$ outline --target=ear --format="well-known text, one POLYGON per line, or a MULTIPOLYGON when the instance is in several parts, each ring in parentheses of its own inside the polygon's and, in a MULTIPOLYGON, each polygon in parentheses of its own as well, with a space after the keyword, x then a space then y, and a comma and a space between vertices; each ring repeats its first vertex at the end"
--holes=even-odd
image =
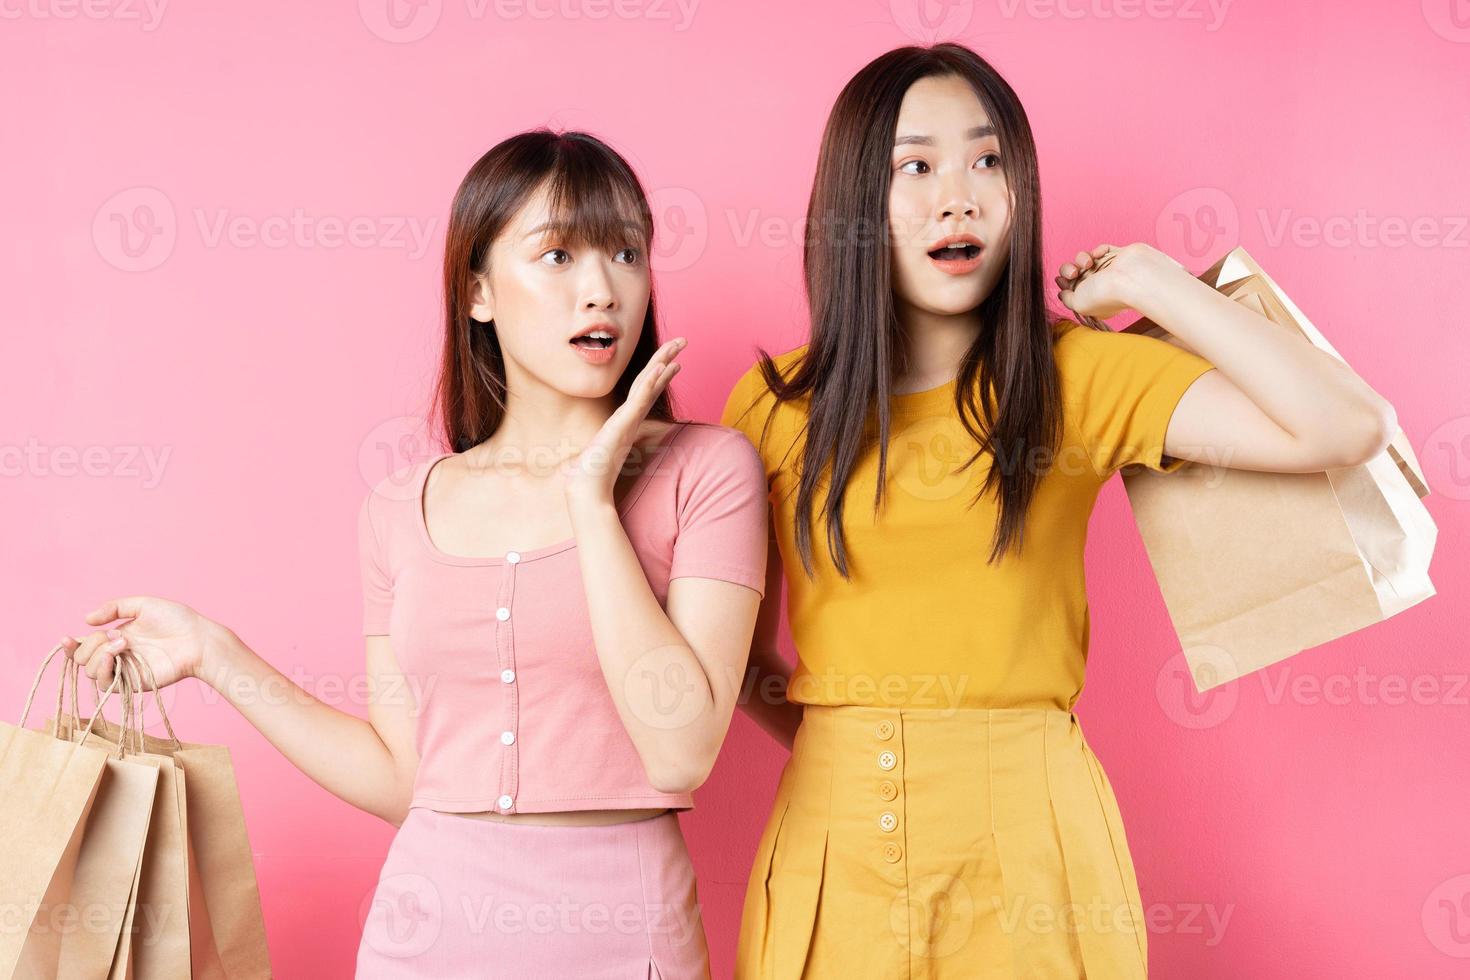
POLYGON ((493 319, 493 307, 494 303, 487 274, 479 273, 473 275, 469 288, 470 317, 480 323, 490 323, 493 319))

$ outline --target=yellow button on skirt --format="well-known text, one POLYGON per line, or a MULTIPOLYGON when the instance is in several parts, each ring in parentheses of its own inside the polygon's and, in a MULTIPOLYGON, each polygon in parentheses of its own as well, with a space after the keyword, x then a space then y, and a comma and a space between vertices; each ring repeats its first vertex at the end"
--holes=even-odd
POLYGON ((1133 866, 1113 791, 1073 712, 1050 709, 807 707, 755 857, 745 898, 736 967, 736 980, 1023 978, 1039 980, 1145 980, 1148 940, 1133 866))

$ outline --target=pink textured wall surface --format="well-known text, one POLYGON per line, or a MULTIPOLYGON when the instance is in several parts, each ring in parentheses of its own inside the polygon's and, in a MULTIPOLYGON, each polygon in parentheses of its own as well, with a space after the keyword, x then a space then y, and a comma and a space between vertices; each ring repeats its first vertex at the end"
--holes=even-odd
MULTIPOLYGON (((628 155, 652 192, 661 234, 655 265, 666 334, 691 338, 675 388, 684 415, 713 420, 756 343, 782 351, 805 341, 799 240, 822 124, 840 85, 878 52, 914 40, 961 39, 995 63, 1023 97, 1040 147, 1049 267, 1098 242, 1151 241, 1197 271, 1235 244, 1245 245, 1398 412, 1433 485, 1428 504, 1441 529, 1434 600, 1201 698, 1193 696, 1119 481, 1103 489, 1088 551, 1093 624, 1090 678, 1077 711, 1119 794, 1149 919, 1153 973, 1162 978, 1459 977, 1470 971, 1470 792, 1464 536, 1470 521, 1470 335, 1462 324, 1470 245, 1463 163, 1470 152, 1470 7, 1462 0, 1269 4, 1258 0, 735 1, 721 0, 363 0, 323 4, 188 5, 146 0, 0 1, 0 73, 6 94, 0 190, 0 575, 0 717, 15 722, 39 657, 104 597, 142 592, 178 599, 227 624, 285 673, 343 709, 365 716, 354 519, 369 482, 433 448, 416 439, 439 347, 438 268, 447 204, 467 166, 499 138, 535 125, 591 129, 628 155)), ((339 802, 293 768, 213 691, 189 681, 167 692, 183 737, 229 744, 237 766, 277 976, 346 977, 392 828, 339 802)), ((729 976, 745 879, 784 755, 740 715, 716 771, 683 821, 696 861, 716 976, 729 976)))

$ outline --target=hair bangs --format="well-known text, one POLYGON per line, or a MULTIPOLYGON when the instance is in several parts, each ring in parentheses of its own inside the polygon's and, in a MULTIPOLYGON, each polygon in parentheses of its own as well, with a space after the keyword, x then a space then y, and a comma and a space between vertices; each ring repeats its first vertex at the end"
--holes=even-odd
POLYGON ((560 155, 547 179, 548 233, 563 242, 613 252, 629 247, 650 248, 652 236, 652 219, 641 186, 632 172, 623 167, 612 165, 593 147, 579 146, 560 155))

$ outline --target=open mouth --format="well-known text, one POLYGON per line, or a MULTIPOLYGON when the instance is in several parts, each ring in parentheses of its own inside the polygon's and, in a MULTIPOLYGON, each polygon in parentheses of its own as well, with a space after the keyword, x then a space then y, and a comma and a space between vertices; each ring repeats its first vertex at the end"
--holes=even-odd
POLYGON ((615 339, 610 334, 595 332, 594 333, 573 338, 569 343, 584 349, 597 350, 610 348, 615 343, 615 339))
POLYGON ((943 247, 927 252, 930 257, 940 261, 951 260, 963 261, 975 258, 980 254, 980 247, 969 243, 963 243, 943 247))

